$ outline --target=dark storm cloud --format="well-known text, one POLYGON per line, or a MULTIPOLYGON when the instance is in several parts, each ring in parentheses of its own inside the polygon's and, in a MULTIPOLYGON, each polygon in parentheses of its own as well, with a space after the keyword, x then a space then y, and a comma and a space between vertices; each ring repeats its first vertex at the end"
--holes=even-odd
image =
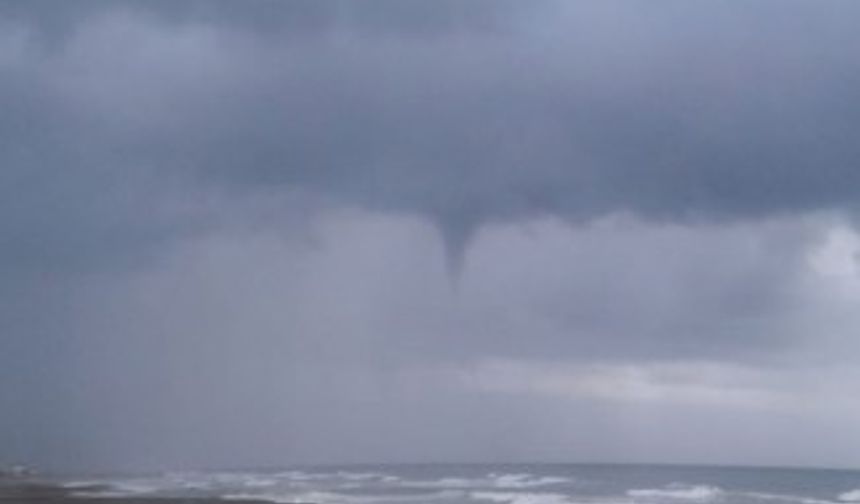
POLYGON ((461 30, 496 30, 509 26, 513 14, 528 14, 536 8, 510 0, 472 0, 468 1, 442 0, 430 4, 414 0, 362 0, 354 1, 332 0, 320 2, 311 0, 293 0, 284 2, 267 0, 254 0, 238 3, 225 0, 125 0, 121 2, 106 0, 82 0, 77 2, 59 4, 48 1, 21 2, 4 0, 0 7, 0 12, 12 19, 23 21, 36 29, 41 42, 55 45, 62 44, 93 17, 108 11, 129 10, 138 15, 149 16, 160 22, 174 24, 205 24, 228 29, 250 30, 260 35, 291 38, 323 35, 334 30, 346 28, 372 36, 434 36, 461 30))
MULTIPOLYGON (((0 435, 8 455, 69 467, 80 463, 139 466, 376 458, 517 456, 516 441, 497 448, 498 438, 541 438, 548 449, 570 429, 561 421, 542 439, 542 398, 510 399, 464 390, 440 364, 469 366, 484 355, 534 359, 538 376, 545 360, 716 358, 735 359, 795 342, 806 304, 806 250, 815 233, 790 218, 820 209, 854 214, 860 189, 857 49, 857 2, 531 2, 476 0, 276 1, 0 1, 0 384, 0 435), (303 256, 289 240, 266 238, 273 228, 288 234, 318 206, 345 211, 319 226, 322 245, 303 256), (451 274, 467 271, 456 297, 431 259, 446 254, 451 274), (508 223, 538 221, 536 240, 523 239, 508 223), (634 214, 629 225, 603 227, 596 219, 615 213, 634 214), (448 251, 439 250, 422 220, 438 226, 448 251), (481 429, 504 416, 517 434, 481 429), (462 255, 477 235, 473 258, 462 255), (441 431, 427 422, 444 417, 441 431), (409 374, 428 366, 428 377, 409 374), (397 423, 406 409, 410 424, 397 423)), ((579 403, 548 407, 559 418, 583 414, 584 425, 604 425, 602 416, 579 403)), ((601 443, 585 441, 597 458, 601 443)))
MULTIPOLYGON (((460 251, 481 223, 550 214, 579 221, 619 210, 652 218, 682 220, 745 218, 825 208, 854 210, 860 174, 854 166, 860 150, 853 134, 860 122, 856 91, 860 73, 853 57, 859 41, 847 20, 858 7, 838 1, 826 9, 799 2, 757 2, 743 7, 692 2, 543 4, 528 8, 513 2, 375 2, 197 2, 3 2, 6 22, 33 29, 25 61, 5 65, 4 98, 11 113, 4 115, 7 166, 14 172, 64 165, 63 178, 102 164, 113 170, 157 166, 165 172, 187 171, 228 186, 304 188, 370 208, 427 215, 438 222, 449 244, 455 269, 460 251), (152 47, 154 39, 177 40, 200 32, 209 38, 187 53, 152 47), (39 50, 39 37, 59 40, 55 49, 39 50)), ((110 183, 97 176, 85 186, 110 183)))

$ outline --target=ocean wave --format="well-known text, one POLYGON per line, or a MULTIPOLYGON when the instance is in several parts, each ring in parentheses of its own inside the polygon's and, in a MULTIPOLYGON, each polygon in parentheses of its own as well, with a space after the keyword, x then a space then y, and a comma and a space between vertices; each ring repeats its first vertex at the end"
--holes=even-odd
POLYGON ((499 488, 528 488, 559 484, 570 482, 570 479, 565 477, 549 476, 538 477, 525 473, 505 474, 497 475, 492 473, 488 476, 494 479, 493 485, 499 488))
POLYGON ((839 501, 846 502, 860 502, 860 489, 855 489, 841 494, 837 497, 839 501))
POLYGON ((251 473, 166 473, 160 477, 148 478, 69 481, 62 485, 72 491, 72 495, 80 497, 129 497, 153 495, 173 496, 178 495, 186 495, 190 492, 197 494, 203 493, 208 494, 226 489, 234 489, 239 492, 242 488, 253 489, 272 487, 278 484, 278 480, 251 473))
POLYGON ((375 472, 360 472, 342 471, 338 471, 335 475, 340 478, 352 481, 357 481, 380 480, 393 478, 397 478, 393 476, 375 472))
POLYGON ((122 481, 100 482, 92 481, 94 482, 70 482, 63 485, 67 488, 72 489, 71 495, 75 497, 94 498, 96 497, 115 498, 133 497, 157 493, 164 487, 153 482, 133 481, 122 481), (81 490, 74 490, 77 488, 81 490))
POLYGON ((222 495, 220 498, 224 500, 249 500, 266 501, 278 504, 371 504, 380 503, 423 502, 437 500, 447 500, 461 498, 465 495, 461 492, 444 491, 428 494, 406 496, 402 495, 350 495, 333 492, 316 491, 297 494, 255 493, 238 493, 222 495))
POLYGON ((308 481, 329 480, 342 479, 354 481, 382 480, 387 479, 398 478, 395 476, 378 472, 366 472, 341 470, 332 472, 307 472, 299 470, 290 470, 273 474, 272 476, 277 478, 298 481, 308 481))
POLYGON ((97 487, 105 485, 105 483, 101 481, 95 480, 75 480, 73 481, 68 481, 60 483, 60 486, 67 489, 88 488, 97 487))
POLYGON ((312 473, 296 470, 290 470, 277 473, 274 476, 278 478, 294 481, 311 481, 331 479, 334 473, 312 473))
POLYGON ((571 482, 570 478, 555 476, 543 476, 539 477, 528 473, 490 473, 483 477, 471 478, 448 477, 430 481, 414 480, 400 480, 400 485, 406 487, 429 488, 478 489, 523 489, 562 484, 571 482))
POLYGON ((663 488, 655 489, 633 489, 626 492, 627 496, 636 498, 686 500, 705 501, 714 499, 721 496, 724 492, 719 488, 714 486, 700 485, 688 485, 673 483, 663 488))
MULTIPOLYGON (((153 478, 68 481, 66 485, 76 497, 112 497, 161 496, 169 497, 208 496, 230 499, 256 499, 285 504, 312 502, 317 504, 364 503, 384 501, 390 497, 397 502, 452 498, 454 492, 462 498, 471 490, 486 491, 484 497, 510 500, 510 495, 491 492, 498 491, 546 488, 570 482, 568 477, 524 473, 499 473, 491 472, 479 477, 449 477, 425 480, 411 480, 380 472, 339 471, 323 472, 311 472, 293 470, 274 473, 236 472, 169 472, 153 478), (401 490, 410 490, 410 495, 404 495, 401 490)), ((550 494, 523 494, 517 494, 518 500, 514 504, 530 504, 539 496, 546 500, 550 494)))

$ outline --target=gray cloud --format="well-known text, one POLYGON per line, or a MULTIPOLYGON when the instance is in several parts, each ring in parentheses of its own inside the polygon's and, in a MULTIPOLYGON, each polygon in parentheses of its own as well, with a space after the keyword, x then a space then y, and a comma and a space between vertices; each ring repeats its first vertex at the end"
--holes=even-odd
MULTIPOLYGON (((857 103, 857 4, 760 1, 746 5, 674 1, 652 2, 374 1, 220 2, 189 1, 105 2, 0 1, 0 309, 0 408, 0 434, 9 454, 61 467, 113 467, 381 459, 468 459, 564 458, 575 446, 589 458, 624 458, 617 432, 636 428, 620 419, 629 413, 701 420, 716 412, 715 439, 729 438, 726 406, 764 431, 781 412, 742 409, 736 404, 625 404, 624 386, 599 395, 629 370, 669 396, 694 389, 709 397, 808 397, 803 350, 826 362, 842 359, 852 345, 854 284, 812 272, 808 258, 841 213, 853 218, 858 190, 857 103), (758 369, 734 396, 707 376, 662 377, 674 360, 681 369, 758 369), (523 382, 499 386, 486 359, 528 371, 523 382), (593 438, 569 431, 560 419, 573 416, 593 438), (574 392, 560 401, 540 394, 558 390, 559 379, 574 392), (446 279, 444 261, 459 282, 455 293, 446 279)), ((689 432, 668 445, 665 457, 727 459, 718 445, 689 450, 689 432)), ((773 448, 771 460, 800 460, 803 452, 773 448)), ((828 398, 821 411, 841 413, 842 391, 828 398)), ((645 441, 637 458, 657 451, 645 441)), ((825 413, 803 418, 826 425, 825 413)), ((783 439, 800 426, 787 421, 783 439)))
POLYGON ((95 163, 152 166, 168 172, 187 170, 227 185, 301 187, 329 194, 348 203, 430 216, 439 223, 455 257, 481 223, 550 213, 579 221, 622 209, 657 219, 702 219, 752 217, 825 208, 853 210, 857 186, 854 99, 853 29, 842 21, 853 6, 839 2, 839 9, 812 9, 801 3, 790 6, 806 16, 803 36, 796 36, 795 18, 784 15, 786 5, 764 2, 746 9, 675 2, 657 4, 552 6, 526 9, 514 3, 458 2, 434 6, 430 16, 422 3, 252 2, 240 8, 223 2, 91 3, 57 9, 48 3, 5 2, 10 21, 36 27, 62 25, 68 34, 61 49, 27 62, 7 67, 15 86, 3 95, 16 104, 4 127, 25 134, 37 130, 43 133, 27 139, 32 160, 9 162, 54 167, 60 158, 72 173, 95 163), (302 40, 266 36, 268 24, 273 31, 302 34, 302 40), (528 17, 522 12, 537 10, 558 19, 528 17), (483 30, 482 26, 502 24, 507 30, 483 30))

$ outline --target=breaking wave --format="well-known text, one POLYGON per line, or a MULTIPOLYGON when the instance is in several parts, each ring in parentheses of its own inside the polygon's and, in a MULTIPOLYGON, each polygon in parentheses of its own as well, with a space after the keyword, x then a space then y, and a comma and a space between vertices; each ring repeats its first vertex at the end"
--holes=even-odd
POLYGON ((572 482, 570 478, 557 476, 537 476, 527 473, 489 473, 485 477, 471 478, 448 477, 435 480, 409 480, 400 482, 401 486, 408 487, 429 488, 489 489, 524 489, 563 484, 572 482))
POLYGON ((841 494, 838 496, 838 500, 844 502, 860 502, 860 489, 855 489, 841 494))
POLYGON ((650 499, 654 498, 663 499, 704 501, 711 500, 721 496, 723 492, 720 488, 712 486, 700 485, 686 485, 677 483, 673 483, 663 488, 657 489, 633 489, 626 492, 629 497, 650 499))
POLYGON ((519 473, 517 474, 505 474, 499 475, 491 474, 490 477, 495 477, 494 486, 501 488, 529 488, 566 483, 570 482, 570 478, 553 476, 536 477, 526 473, 519 473))
POLYGON ((133 481, 74 481, 63 484, 64 487, 71 490, 71 495, 75 497, 113 498, 136 497, 156 493, 163 487, 155 482, 133 481))
POLYGON ((315 491, 299 494, 255 493, 240 493, 223 495, 220 499, 229 500, 247 500, 266 501, 278 504, 362 504, 385 503, 421 502, 462 498, 464 493, 453 491, 442 491, 431 494, 407 496, 401 495, 382 496, 376 495, 370 496, 350 495, 333 492, 315 491))

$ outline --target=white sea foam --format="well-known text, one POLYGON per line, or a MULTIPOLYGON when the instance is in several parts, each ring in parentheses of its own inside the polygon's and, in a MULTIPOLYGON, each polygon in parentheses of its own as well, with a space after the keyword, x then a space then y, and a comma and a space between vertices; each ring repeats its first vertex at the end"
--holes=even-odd
POLYGON ((555 493, 535 493, 513 492, 494 492, 476 491, 469 494, 472 499, 488 501, 501 504, 571 504, 566 495, 555 493))
POLYGON ((491 474, 490 477, 495 476, 494 486, 501 488, 529 488, 570 482, 569 478, 553 476, 538 477, 525 473, 519 474, 509 474, 495 475, 491 474))
POLYGON ((841 494, 837 497, 839 501, 848 502, 860 502, 860 489, 855 489, 841 494))
POLYGON ((457 478, 449 477, 451 478, 442 478, 432 483, 432 486, 436 486, 446 488, 466 488, 481 485, 484 480, 479 479, 457 478))
POLYGON ((553 485, 570 482, 569 478, 554 476, 537 477, 527 473, 518 473, 504 474, 490 473, 484 477, 469 478, 448 477, 430 481, 405 480, 400 482, 401 486, 408 487, 428 488, 481 489, 522 489, 553 485))
POLYGON ((685 500, 705 501, 714 499, 722 495, 722 490, 718 487, 702 485, 686 485, 674 483, 663 488, 655 489, 634 489, 626 491, 629 497, 651 499, 662 499, 685 500))
POLYGON ((459 498, 463 496, 462 492, 445 491, 427 495, 412 495, 408 496, 398 495, 347 495, 334 492, 314 491, 305 493, 293 494, 261 493, 239 493, 223 495, 220 499, 229 500, 262 500, 278 504, 364 504, 387 503, 398 503, 416 501, 424 502, 435 500, 447 500, 459 498))
POLYGON ((252 489, 272 487, 278 484, 277 479, 266 477, 252 473, 204 473, 191 472, 187 473, 167 473, 158 478, 116 479, 76 481, 66 482, 64 486, 73 490, 73 495, 83 497, 130 497, 155 494, 167 496, 186 495, 190 491, 197 493, 203 492, 208 494, 229 489, 240 492, 244 488, 252 489))
POLYGON ((78 491, 70 492, 74 497, 94 497, 117 498, 138 496, 155 493, 163 489, 164 485, 153 482, 135 481, 122 481, 98 482, 94 481, 92 482, 73 482, 75 486, 67 486, 67 488, 82 488, 95 486, 100 488, 93 489, 89 488, 78 491))
POLYGON ((335 504, 364 502, 371 497, 357 497, 330 492, 316 491, 303 493, 295 494, 283 493, 240 493, 223 495, 221 498, 227 500, 261 500, 281 504, 300 504, 304 503, 323 504, 335 504))
POLYGON ((74 481, 70 481, 64 482, 60 484, 61 487, 69 489, 82 488, 88 488, 90 487, 104 485, 103 481, 91 480, 78 480, 74 481))
POLYGON ((274 476, 294 481, 311 481, 329 479, 333 476, 329 473, 312 473, 296 470, 291 470, 278 473, 274 476))
POLYGON ((336 473, 336 476, 345 479, 353 481, 379 480, 384 478, 388 476, 380 473, 370 472, 360 472, 340 471, 336 473))
POLYGON ((212 488, 216 485, 216 482, 202 478, 178 478, 174 480, 174 487, 178 489, 191 490, 208 490, 212 488))
POLYGON ((278 483, 275 479, 265 478, 253 477, 255 478, 248 478, 243 482, 244 486, 254 488, 267 487, 274 486, 278 483))
POLYGON ((414 480, 408 479, 395 482, 399 486, 405 488, 430 488, 453 489, 464 489, 485 487, 489 485, 488 480, 479 478, 477 479, 462 478, 446 477, 435 480, 414 480))
POLYGON ((215 472, 211 473, 195 472, 185 473, 168 473, 159 481, 165 491, 178 490, 210 490, 220 488, 258 488, 276 486, 279 482, 277 478, 257 473, 243 472, 215 472))

